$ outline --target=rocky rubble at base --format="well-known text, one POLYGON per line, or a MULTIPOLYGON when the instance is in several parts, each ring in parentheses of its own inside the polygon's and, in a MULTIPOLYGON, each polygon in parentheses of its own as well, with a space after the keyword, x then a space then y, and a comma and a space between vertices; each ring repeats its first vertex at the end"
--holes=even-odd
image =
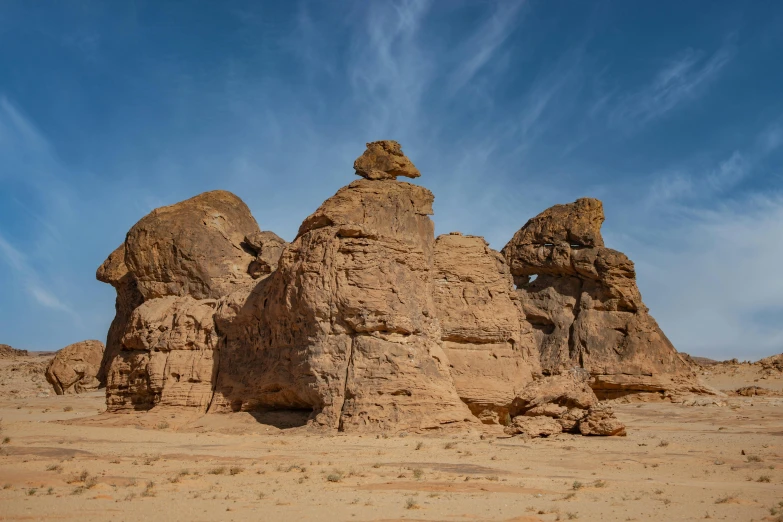
POLYGON ((99 379, 105 379, 108 412, 177 408, 204 413, 274 410, 309 412, 308 425, 315 429, 350 431, 419 431, 480 428, 483 424, 530 436, 546 436, 564 432, 588 435, 623 435, 624 428, 598 396, 680 389, 709 393, 693 374, 692 364, 676 352, 647 312, 636 287, 633 264, 621 253, 605 248, 599 231, 603 215, 600 201, 586 199, 552 208, 526 224, 501 253, 492 250, 483 238, 455 233, 434 237, 431 191, 396 179, 401 176, 415 179, 420 173, 395 141, 372 142, 353 165, 360 179, 339 190, 304 221, 291 244, 259 228, 246 206, 237 196, 219 190, 153 211, 131 228, 125 240, 98 269, 97 277, 117 289, 116 317, 110 328, 99 379))

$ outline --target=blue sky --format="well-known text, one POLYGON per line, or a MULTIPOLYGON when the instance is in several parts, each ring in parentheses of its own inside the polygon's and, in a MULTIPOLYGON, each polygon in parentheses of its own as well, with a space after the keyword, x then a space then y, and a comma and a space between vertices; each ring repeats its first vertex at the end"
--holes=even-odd
POLYGON ((95 270, 135 222, 152 209, 219 187, 243 197, 261 226, 291 240, 302 220, 340 187, 353 180, 352 163, 369 140, 396 139, 423 173, 418 182, 435 192, 436 233, 458 231, 485 236, 497 250, 531 217, 551 205, 590 195, 605 201, 605 242, 634 259, 644 300, 679 350, 719 358, 756 358, 783 352, 783 36, 783 5, 779 2, 552 2, 406 1, 304 2, 90 1, 38 2, 3 0, 0 13, 0 342, 27 349, 55 349, 85 338, 103 339, 113 314, 114 289, 93 279, 95 270))

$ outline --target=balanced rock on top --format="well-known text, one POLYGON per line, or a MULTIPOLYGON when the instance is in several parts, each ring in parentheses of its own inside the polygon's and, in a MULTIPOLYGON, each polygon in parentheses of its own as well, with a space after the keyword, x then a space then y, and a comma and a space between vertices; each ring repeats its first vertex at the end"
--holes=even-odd
POLYGON ((403 153, 399 143, 391 140, 384 140, 368 143, 366 151, 353 163, 356 174, 370 180, 395 179, 399 176, 414 178, 420 177, 420 172, 403 153))

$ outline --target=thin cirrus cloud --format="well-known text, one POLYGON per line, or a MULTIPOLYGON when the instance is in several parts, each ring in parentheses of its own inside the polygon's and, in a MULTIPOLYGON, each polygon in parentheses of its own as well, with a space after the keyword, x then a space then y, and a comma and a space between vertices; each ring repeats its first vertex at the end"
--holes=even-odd
POLYGON ((610 121, 615 124, 630 126, 640 126, 662 117, 679 106, 692 100, 703 94, 711 82, 715 81, 726 66, 736 54, 735 46, 731 42, 725 44, 709 57, 705 52, 689 48, 681 52, 658 71, 650 83, 639 90, 620 97, 610 114, 610 121))
POLYGON ((47 308, 64 312, 76 318, 77 316, 71 307, 64 303, 56 296, 45 288, 41 281, 41 277, 37 272, 28 262, 25 255, 18 250, 12 245, 0 234, 0 253, 7 266, 12 269, 16 276, 21 282, 30 297, 31 297, 40 305, 47 308))
POLYGON ((88 337, 103 338, 113 313, 113 289, 94 280, 94 268, 119 244, 128 228, 149 210, 216 188, 234 191, 247 202, 262 228, 292 240, 302 220, 352 177, 351 164, 368 140, 397 139, 424 175, 416 181, 434 192, 436 233, 455 231, 483 236, 498 250, 526 220, 550 206, 585 196, 602 198, 607 216, 604 229, 607 245, 627 253, 636 262, 640 288, 654 315, 678 349, 712 357, 758 357, 782 351, 775 293, 758 275, 780 256, 769 236, 779 234, 781 134, 783 74, 758 64, 773 63, 779 50, 762 9, 753 6, 714 9, 719 12, 747 11, 743 27, 730 27, 686 6, 670 17, 608 5, 519 2, 466 2, 402 1, 323 4, 309 2, 204 4, 188 9, 107 9, 88 0, 79 11, 62 4, 59 15, 46 20, 20 2, 16 13, 0 5, 0 47, 26 40, 31 59, 0 59, 0 260, 9 268, 1 274, 0 331, 22 347, 52 349, 88 337), (39 314, 57 328, 36 329, 39 314))

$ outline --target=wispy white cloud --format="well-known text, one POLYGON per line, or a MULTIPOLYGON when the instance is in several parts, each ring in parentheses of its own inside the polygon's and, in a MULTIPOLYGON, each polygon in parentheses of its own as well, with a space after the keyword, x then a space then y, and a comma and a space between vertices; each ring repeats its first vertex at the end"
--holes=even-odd
POLYGON ((37 303, 45 307, 65 312, 75 317, 78 317, 72 308, 59 299, 57 296, 45 288, 41 281, 41 276, 29 262, 24 254, 15 247, 0 233, 0 253, 2 258, 6 263, 17 275, 21 280, 29 296, 33 298, 37 303))
POLYGON ((783 146, 783 125, 779 122, 774 122, 767 127, 759 136, 759 147, 766 153, 770 153, 783 146))
POLYGON ((491 14, 464 43, 459 53, 461 56, 457 67, 450 76, 450 89, 452 93, 462 88, 474 78, 480 70, 486 66, 496 53, 498 49, 518 26, 520 12, 525 3, 524 1, 504 1, 496 4, 495 10, 491 14))
MULTIPOLYGON (((8 177, 22 181, 39 198, 42 208, 59 213, 60 220, 65 220, 71 208, 69 197, 70 191, 57 177, 59 167, 54 157, 49 142, 30 120, 7 97, 0 95, 0 160, 8 177)), ((72 307, 50 290, 52 280, 30 261, 38 255, 29 251, 34 250, 44 256, 51 256, 62 237, 55 223, 57 218, 32 211, 29 206, 15 198, 11 198, 22 212, 15 226, 27 232, 29 240, 26 244, 27 252, 17 247, 0 230, 0 257, 11 269, 31 299, 40 306, 64 312, 77 317, 72 307), (36 224, 24 229, 24 212, 36 224)))
POLYGON ((420 29, 431 3, 424 1, 408 0, 401 2, 369 2, 361 23, 363 27, 356 34, 352 42, 348 71, 353 93, 366 109, 364 116, 366 124, 375 135, 382 133, 403 133, 411 126, 418 114, 426 88, 433 80, 433 75, 437 69, 419 41, 420 29))
POLYGON ((623 246, 635 258, 640 285, 644 290, 644 298, 651 311, 678 349, 695 354, 718 358, 734 357, 756 359, 783 351, 783 332, 778 328, 770 328, 769 318, 782 310, 783 278, 777 277, 779 261, 783 256, 783 244, 777 239, 783 237, 783 196, 769 197, 751 196, 711 210, 691 210, 689 214, 680 216, 677 224, 658 231, 667 241, 649 242, 626 238, 623 246))
POLYGON ((712 56, 706 57, 704 52, 688 48, 671 60, 656 73, 650 84, 637 91, 620 97, 610 115, 610 122, 623 126, 639 126, 664 116, 679 106, 700 96, 708 85, 716 79, 736 53, 735 45, 730 41, 716 51, 712 56))

